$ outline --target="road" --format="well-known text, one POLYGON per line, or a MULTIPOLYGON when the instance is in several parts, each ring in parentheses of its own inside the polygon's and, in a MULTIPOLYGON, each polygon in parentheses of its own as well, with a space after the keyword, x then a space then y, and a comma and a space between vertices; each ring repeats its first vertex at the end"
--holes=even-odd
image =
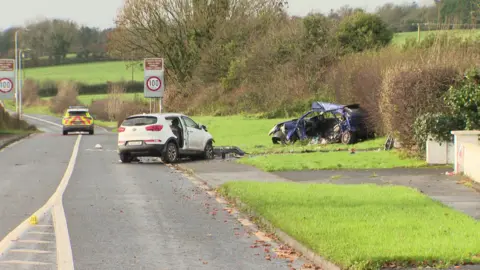
MULTIPOLYGON (((0 255, 0 269, 70 269, 68 261, 63 268, 59 265, 70 258, 75 269, 95 270, 125 269, 290 269, 285 259, 265 259, 264 249, 250 247, 258 239, 246 233, 236 218, 222 210, 223 206, 181 174, 158 162, 121 164, 116 153, 116 134, 97 128, 96 135, 77 135, 61 136, 60 121, 54 117, 34 115, 35 119, 25 118, 44 132, 9 147, 0 152, 0 167, 2 178, 0 182, 0 238, 16 235, 6 253, 0 255), (46 215, 38 217, 38 225, 25 225, 22 230, 15 228, 46 203, 51 198, 46 215), (55 190, 65 184, 65 192, 55 190), (95 144, 100 144, 103 149, 96 149, 95 144), (78 153, 74 151, 79 140, 78 153)), ((298 268, 302 263, 299 259, 294 266, 298 268)))

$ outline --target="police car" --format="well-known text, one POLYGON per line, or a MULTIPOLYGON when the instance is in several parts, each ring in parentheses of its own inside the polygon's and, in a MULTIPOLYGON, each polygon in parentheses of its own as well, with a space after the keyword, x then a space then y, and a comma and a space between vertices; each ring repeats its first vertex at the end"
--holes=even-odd
POLYGON ((70 132, 87 132, 91 135, 95 134, 94 133, 94 119, 90 114, 88 108, 84 106, 70 106, 66 111, 62 119, 63 135, 67 135, 70 132))

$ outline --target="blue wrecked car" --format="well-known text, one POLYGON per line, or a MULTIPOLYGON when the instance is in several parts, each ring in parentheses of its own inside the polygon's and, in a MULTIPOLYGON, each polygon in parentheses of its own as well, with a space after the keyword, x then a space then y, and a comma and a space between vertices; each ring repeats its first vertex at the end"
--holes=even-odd
POLYGON ((366 111, 361 108, 359 104, 344 105, 322 102, 313 102, 311 110, 304 114, 299 119, 294 119, 276 124, 270 131, 268 135, 272 137, 273 144, 287 144, 294 143, 299 140, 318 138, 324 139, 329 143, 337 143, 341 142, 345 144, 353 144, 359 141, 376 137, 373 128, 370 128, 367 121, 368 115, 366 111))

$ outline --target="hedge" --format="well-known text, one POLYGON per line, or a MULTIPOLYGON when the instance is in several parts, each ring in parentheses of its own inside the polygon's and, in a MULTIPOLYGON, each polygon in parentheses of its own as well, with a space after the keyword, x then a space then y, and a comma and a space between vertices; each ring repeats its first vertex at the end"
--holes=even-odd
MULTIPOLYGON (((108 91, 108 83, 98 84, 93 84, 93 85, 78 83, 79 91, 79 95, 98 94, 106 94, 108 91)), ((58 90, 56 84, 52 84, 50 85, 45 85, 40 87, 38 94, 41 97, 47 97, 56 96, 58 90)), ((127 93, 143 93, 144 84, 143 82, 127 82, 125 85, 127 93)))

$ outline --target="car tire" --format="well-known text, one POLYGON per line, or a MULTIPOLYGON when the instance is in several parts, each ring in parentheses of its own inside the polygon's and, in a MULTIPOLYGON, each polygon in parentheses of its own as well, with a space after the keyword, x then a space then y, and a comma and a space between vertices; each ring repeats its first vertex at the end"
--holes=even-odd
POLYGON ((161 159, 164 163, 175 163, 178 159, 178 155, 179 153, 178 148, 176 144, 172 142, 168 142, 166 146, 161 159))
POLYGON ((203 158, 207 160, 210 160, 215 158, 214 150, 213 147, 212 142, 208 142, 205 147, 203 155, 203 158))
POLYGON ((342 133, 341 138, 341 142, 344 144, 354 144, 356 141, 356 137, 354 132, 348 131, 346 131, 342 133))
POLYGON ((125 153, 120 153, 122 154, 119 154, 120 159, 122 163, 131 163, 133 159, 134 158, 130 155, 125 153))
POLYGON ((63 131, 63 135, 68 135, 68 132, 67 131, 63 131))
POLYGON ((90 130, 89 133, 89 135, 94 135, 94 130, 90 130))

